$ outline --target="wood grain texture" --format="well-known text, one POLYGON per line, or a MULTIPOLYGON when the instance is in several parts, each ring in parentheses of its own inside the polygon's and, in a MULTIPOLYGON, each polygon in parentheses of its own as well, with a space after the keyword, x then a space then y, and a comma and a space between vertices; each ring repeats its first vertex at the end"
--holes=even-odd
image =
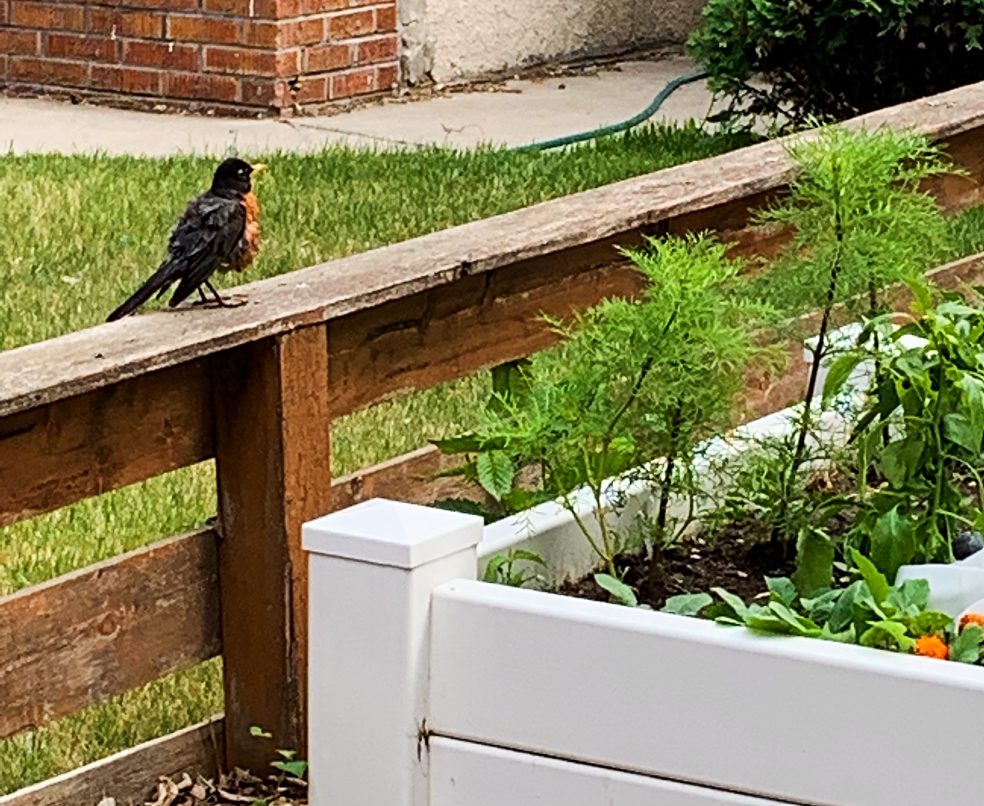
POLYGON ((373 498, 385 498, 423 504, 450 498, 474 498, 479 494, 475 486, 459 477, 441 477, 441 473, 461 465, 465 457, 444 454, 431 445, 333 480, 331 494, 331 510, 336 511, 373 498))
POLYGON ((221 766, 221 745, 223 722, 221 716, 160 738, 142 744, 67 773, 1 797, 0 806, 94 806, 105 797, 114 797, 118 806, 144 803, 152 792, 160 775, 178 779, 182 773, 188 773, 193 779, 198 775, 214 777, 221 766))
POLYGON ((624 261, 615 261, 615 247, 606 241, 601 247, 587 247, 524 262, 463 280, 453 286, 425 292, 342 318, 330 324, 331 408, 335 417, 403 392, 426 388, 508 361, 522 358, 555 342, 556 336, 541 318, 544 313, 563 318, 606 297, 634 295, 642 286, 641 276, 624 261))
MULTIPOLYGON (((782 141, 772 141, 731 153, 643 176, 241 287, 237 291, 248 300, 243 307, 219 310, 186 310, 135 317, 0 354, 0 417, 168 366, 312 324, 332 320, 529 259, 632 233, 697 213, 714 226, 716 209, 742 207, 742 200, 783 188, 793 172, 782 141)), ((984 146, 984 82, 864 116, 848 124, 872 128, 884 124, 903 129, 914 129, 940 140, 962 138, 954 156, 978 167, 984 146)), ((967 192, 960 191, 961 204, 966 202, 967 192)))
POLYGON ((247 345, 234 352, 218 367, 215 402, 217 459, 221 532, 220 573, 226 714, 227 763, 262 770, 269 761, 270 744, 250 735, 250 726, 261 726, 275 736, 279 746, 303 750, 306 741, 305 708, 307 597, 306 555, 301 548, 301 525, 330 510, 330 420, 328 410, 328 349, 323 324, 247 345))
POLYGON ((218 614, 217 560, 216 534, 209 529, 171 538, 0 599, 0 738, 44 723, 217 655, 221 650, 218 614))
POLYGON ((0 527, 8 524, 205 459, 212 455, 210 384, 204 363, 192 362, 38 407, 0 420, 0 527))

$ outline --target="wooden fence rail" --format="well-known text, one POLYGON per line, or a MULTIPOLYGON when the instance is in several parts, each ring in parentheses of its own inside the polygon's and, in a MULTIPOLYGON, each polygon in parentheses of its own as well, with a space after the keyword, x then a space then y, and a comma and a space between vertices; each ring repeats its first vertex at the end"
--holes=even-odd
MULTIPOLYGON (((222 652, 225 678, 224 762, 264 767, 269 749, 249 734, 251 724, 272 730, 281 746, 304 747, 305 563, 299 546, 301 522, 374 494, 425 502, 454 489, 455 481, 427 479, 451 460, 427 448, 333 481, 331 477, 330 421, 398 393, 426 388, 537 351, 552 341, 538 314, 564 315, 609 296, 635 294, 639 280, 613 249, 653 234, 715 229, 747 256, 769 252, 784 234, 747 228, 749 211, 784 189, 792 171, 782 143, 770 142, 241 287, 248 304, 231 310, 186 310, 135 317, 0 354, 0 526, 207 459, 217 460, 219 527, 170 539, 0 600, 0 737, 76 710, 222 652)), ((984 203, 984 83, 862 117, 852 125, 914 128, 941 141, 967 175, 934 181, 930 188, 949 212, 984 203)), ((749 391, 758 411, 784 406, 800 391, 802 366, 794 363, 783 381, 749 391)), ((979 258, 940 269, 947 282, 983 279, 979 258)))

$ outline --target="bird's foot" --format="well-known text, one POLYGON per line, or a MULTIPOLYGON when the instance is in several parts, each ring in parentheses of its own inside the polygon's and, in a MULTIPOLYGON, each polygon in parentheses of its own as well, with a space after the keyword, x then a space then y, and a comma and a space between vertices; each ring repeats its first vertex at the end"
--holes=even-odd
POLYGON ((243 306, 248 303, 248 299, 244 297, 230 296, 225 297, 220 297, 196 300, 190 303, 190 307, 215 308, 235 308, 243 306))
POLYGON ((248 299, 244 297, 234 296, 228 296, 226 297, 217 297, 216 302, 217 307, 231 308, 235 308, 247 305, 248 299))

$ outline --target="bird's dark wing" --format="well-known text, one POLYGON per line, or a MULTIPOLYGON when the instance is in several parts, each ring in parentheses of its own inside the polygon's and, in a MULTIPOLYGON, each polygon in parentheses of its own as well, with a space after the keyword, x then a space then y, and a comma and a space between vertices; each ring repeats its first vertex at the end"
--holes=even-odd
POLYGON ((207 280, 218 267, 229 260, 242 237, 245 227, 245 211, 239 201, 206 193, 194 200, 188 207, 171 236, 168 248, 171 262, 181 267, 177 273, 180 281, 169 303, 173 307, 185 299, 207 280))

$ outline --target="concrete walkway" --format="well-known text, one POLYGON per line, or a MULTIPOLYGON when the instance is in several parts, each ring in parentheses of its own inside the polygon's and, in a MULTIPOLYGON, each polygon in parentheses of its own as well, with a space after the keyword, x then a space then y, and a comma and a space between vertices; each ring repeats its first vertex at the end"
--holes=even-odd
MULTIPOLYGON (((416 101, 394 100, 331 116, 277 120, 237 119, 144 113, 51 101, 0 98, 0 151, 84 153, 102 151, 107 153, 157 156, 185 152, 221 155, 234 149, 245 154, 275 150, 309 151, 333 142, 386 147, 411 144, 439 144, 467 148, 483 142, 519 145, 621 121, 641 111, 670 79, 696 69, 692 63, 680 56, 656 61, 631 61, 586 74, 508 82, 504 90, 460 93, 416 101)), ((705 118, 711 98, 702 81, 683 87, 673 94, 654 119, 680 121, 705 118)))

